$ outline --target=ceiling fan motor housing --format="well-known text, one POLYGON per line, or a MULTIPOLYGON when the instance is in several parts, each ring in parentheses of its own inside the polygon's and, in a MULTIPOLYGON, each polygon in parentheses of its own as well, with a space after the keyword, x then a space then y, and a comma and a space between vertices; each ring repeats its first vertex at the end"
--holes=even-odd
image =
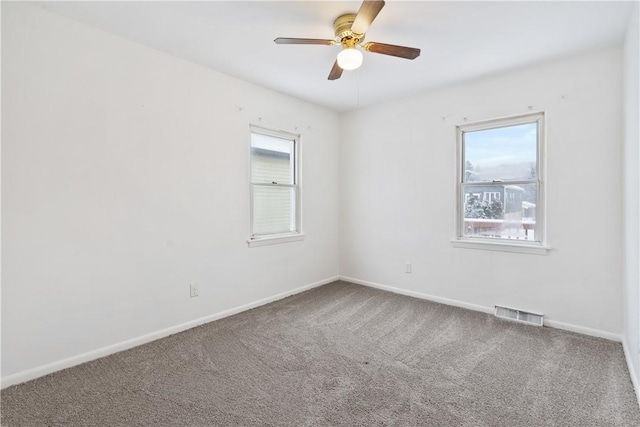
POLYGON ((345 14, 338 17, 334 22, 334 31, 336 40, 343 44, 347 43, 351 45, 357 44, 363 40, 364 40, 365 34, 356 34, 352 32, 351 28, 355 19, 356 14, 345 14))

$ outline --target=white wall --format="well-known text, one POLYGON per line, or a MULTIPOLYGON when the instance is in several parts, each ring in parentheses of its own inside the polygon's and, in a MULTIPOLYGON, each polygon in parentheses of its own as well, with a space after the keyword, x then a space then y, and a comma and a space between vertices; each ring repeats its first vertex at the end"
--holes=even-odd
POLYGON ((629 23, 624 46, 624 163, 624 241, 625 257, 624 280, 625 285, 624 306, 625 319, 624 324, 624 342, 630 369, 636 391, 640 397, 639 377, 640 369, 640 275, 639 271, 640 263, 640 211, 639 206, 640 184, 640 119, 640 83, 640 62, 639 58, 640 44, 639 21, 640 7, 636 4, 629 23))
POLYGON ((457 85, 351 113, 341 117, 340 276, 397 288, 404 292, 438 297, 486 308, 499 304, 543 313, 556 326, 567 327, 618 339, 622 331, 622 137, 621 48, 612 48, 457 85), (548 242, 553 250, 546 256, 453 248, 450 241, 454 236, 454 205, 456 138, 455 126, 462 123, 526 113, 530 107, 547 113, 547 178, 548 242), (404 261, 413 262, 413 274, 404 273, 404 261))
POLYGON ((23 380, 83 359, 67 359, 89 352, 88 358, 105 348, 308 285, 338 276, 338 116, 333 112, 241 81, 108 34, 25 4, 2 2, 2 244, 2 379, 23 380), (304 241, 248 249, 247 245, 249 200, 248 195, 249 122, 301 133, 304 241), (200 297, 189 299, 188 283, 199 283, 200 297))

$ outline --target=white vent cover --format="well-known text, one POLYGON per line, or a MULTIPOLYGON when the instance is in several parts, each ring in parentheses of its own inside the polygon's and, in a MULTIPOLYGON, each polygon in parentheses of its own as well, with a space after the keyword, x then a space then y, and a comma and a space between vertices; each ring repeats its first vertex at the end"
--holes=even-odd
POLYGON ((536 326, 543 326, 543 319, 544 315, 542 314, 527 312, 520 310, 495 305, 495 316, 506 319, 520 322, 536 326))

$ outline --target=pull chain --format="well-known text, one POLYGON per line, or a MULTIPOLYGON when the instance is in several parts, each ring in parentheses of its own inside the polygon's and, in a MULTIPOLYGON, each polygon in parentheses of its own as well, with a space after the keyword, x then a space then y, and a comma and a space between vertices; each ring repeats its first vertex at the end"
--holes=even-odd
POLYGON ((361 107, 360 106, 360 68, 358 68, 357 71, 357 108, 361 107))

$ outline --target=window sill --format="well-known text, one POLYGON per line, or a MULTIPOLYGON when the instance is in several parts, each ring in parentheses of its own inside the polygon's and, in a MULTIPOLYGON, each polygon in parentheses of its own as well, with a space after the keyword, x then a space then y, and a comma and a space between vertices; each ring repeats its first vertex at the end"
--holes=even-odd
POLYGON ((497 242, 454 239, 450 241, 454 247, 461 248, 483 250, 487 250, 507 252, 541 255, 547 255, 551 248, 546 246, 530 244, 521 244, 497 242))
POLYGON ((305 236, 304 234, 290 234, 286 235, 272 236, 267 237, 248 239, 247 242, 249 247, 256 247, 270 245, 278 244, 296 241, 300 241, 304 240, 305 236))

